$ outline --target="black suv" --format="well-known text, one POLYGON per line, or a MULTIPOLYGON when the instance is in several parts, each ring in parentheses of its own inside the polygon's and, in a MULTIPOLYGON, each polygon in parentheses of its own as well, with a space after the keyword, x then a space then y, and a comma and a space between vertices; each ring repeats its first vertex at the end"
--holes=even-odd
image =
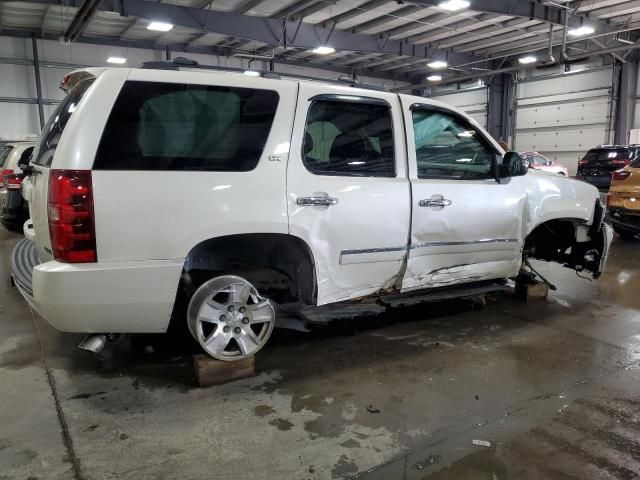
POLYGON ((576 178, 584 180, 600 189, 608 190, 611 184, 611 176, 614 171, 623 168, 627 165, 640 157, 640 144, 626 146, 614 145, 602 145, 588 151, 585 155, 578 163, 576 178))

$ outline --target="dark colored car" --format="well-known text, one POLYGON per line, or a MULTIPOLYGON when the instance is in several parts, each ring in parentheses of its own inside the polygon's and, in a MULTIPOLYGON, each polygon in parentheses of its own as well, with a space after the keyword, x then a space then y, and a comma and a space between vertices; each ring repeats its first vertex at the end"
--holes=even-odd
POLYGON ((621 146, 619 145, 602 145, 588 151, 585 155, 578 163, 576 178, 584 180, 602 190, 609 190, 613 172, 626 166, 640 157, 640 145, 621 146))
POLYGON ((14 231, 20 231, 22 226, 29 216, 27 203, 23 198, 20 191, 21 185, 24 175, 22 168, 27 167, 35 145, 31 142, 12 142, 0 146, 0 222, 8 229, 14 231))

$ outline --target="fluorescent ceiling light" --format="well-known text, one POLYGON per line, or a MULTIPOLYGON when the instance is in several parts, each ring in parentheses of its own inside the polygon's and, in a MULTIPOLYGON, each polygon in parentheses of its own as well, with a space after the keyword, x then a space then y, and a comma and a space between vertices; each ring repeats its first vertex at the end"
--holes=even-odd
POLYGON ((447 0, 439 3, 438 6, 443 9, 449 11, 453 12, 469 8, 470 2, 466 0, 447 0))
POLYGON ((583 36, 592 34, 596 31, 593 27, 582 25, 584 26, 582 26, 578 28, 568 30, 568 35, 575 36, 583 36))
POLYGON ((442 76, 440 75, 431 75, 427 77, 427 80, 433 82, 438 82, 442 80, 442 76))
POLYGON ((245 75, 258 77, 259 75, 260 77, 260 72, 251 70, 245 70, 244 73, 245 75))
POLYGON ((438 60, 434 60, 427 64, 427 66, 433 69, 443 69, 447 67, 448 63, 445 61, 438 60))
POLYGON ((106 63, 118 64, 122 64, 126 63, 127 59, 122 57, 108 57, 106 61, 108 62, 106 63))
POLYGON ((148 30, 158 31, 163 32, 167 32, 173 29, 174 25, 169 23, 152 21, 147 27, 148 30))
POLYGON ((518 60, 520 64, 531 64, 537 62, 537 57, 536 57, 532 55, 526 55, 528 56, 520 57, 518 60))
POLYGON ((312 53, 325 55, 335 53, 335 49, 331 47, 327 46, 320 46, 312 50, 312 53))

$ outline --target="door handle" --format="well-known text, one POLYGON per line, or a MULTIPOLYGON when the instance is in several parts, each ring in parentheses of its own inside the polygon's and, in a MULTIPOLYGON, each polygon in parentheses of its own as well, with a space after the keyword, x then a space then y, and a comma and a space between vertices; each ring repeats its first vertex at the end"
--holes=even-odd
POLYGON ((436 194, 429 199, 424 199, 419 201, 419 207, 429 207, 435 210, 440 210, 452 204, 452 201, 444 198, 443 195, 436 194))
POLYGON ((300 206, 321 206, 326 207, 338 204, 338 198, 329 197, 327 193, 315 193, 311 196, 307 197, 298 197, 296 200, 296 204, 300 206))

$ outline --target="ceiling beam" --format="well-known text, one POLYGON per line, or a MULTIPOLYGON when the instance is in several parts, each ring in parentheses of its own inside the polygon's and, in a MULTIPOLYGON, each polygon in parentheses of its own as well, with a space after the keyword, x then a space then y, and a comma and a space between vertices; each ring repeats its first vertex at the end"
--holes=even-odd
MULTIPOLYGON (((553 6, 550 1, 548 5, 535 0, 513 0, 509 1, 501 0, 472 0, 470 9, 474 11, 527 18, 560 25, 564 25, 564 20, 567 10, 559 6, 553 6)), ((579 14, 574 14, 569 16, 569 28, 581 27, 584 24, 590 24, 596 31, 596 33, 608 33, 616 28, 606 22, 579 14)), ((411 0, 411 3, 426 6, 437 6, 441 0, 411 0)))
MULTIPOLYGON (((275 57, 272 61, 276 64, 315 68, 337 73, 341 73, 350 75, 356 72, 362 75, 388 80, 401 81, 411 81, 410 77, 406 75, 398 75, 387 72, 379 72, 372 68, 354 68, 331 63, 318 63, 305 60, 293 60, 285 58, 275 57)), ((96 45, 105 45, 152 50, 165 51, 167 45, 150 40, 124 40, 101 37, 82 37, 78 42, 96 45)), ((184 44, 176 44, 170 46, 171 51, 177 53, 188 53, 225 56, 229 54, 229 49, 210 47, 201 47, 184 44)), ((13 30, 3 29, 3 35, 24 38, 31 38, 33 34, 38 38, 57 41, 59 34, 41 32, 35 33, 25 30, 13 30)), ((90 66, 102 65, 102 60, 94 65, 85 65, 90 66)))
MULTIPOLYGON (((133 16, 151 20, 170 22, 175 25, 200 31, 206 31, 263 43, 271 46, 294 47, 306 49, 313 49, 320 45, 328 44, 337 50, 384 53, 412 56, 429 59, 446 59, 450 64, 463 63, 478 59, 472 55, 440 51, 436 49, 411 44, 404 41, 392 40, 364 34, 355 34, 344 30, 324 28, 313 24, 240 14, 233 12, 216 11, 211 15, 210 11, 178 5, 146 0, 102 0, 99 11, 121 12, 124 16, 133 16)), ((59 4, 59 0, 34 0, 34 2, 48 5, 59 4)), ((79 7, 81 0, 66 0, 70 6, 79 7)))

